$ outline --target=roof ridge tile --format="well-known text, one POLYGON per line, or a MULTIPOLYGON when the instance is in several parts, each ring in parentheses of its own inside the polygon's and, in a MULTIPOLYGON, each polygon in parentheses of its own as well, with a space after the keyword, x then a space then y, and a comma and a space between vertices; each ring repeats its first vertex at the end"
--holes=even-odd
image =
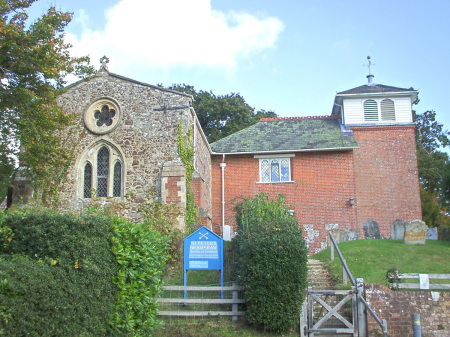
POLYGON ((330 120, 339 119, 342 117, 339 115, 324 115, 322 116, 308 116, 288 117, 271 117, 261 118, 260 121, 261 122, 282 121, 297 120, 316 120, 314 119, 321 120, 330 120))

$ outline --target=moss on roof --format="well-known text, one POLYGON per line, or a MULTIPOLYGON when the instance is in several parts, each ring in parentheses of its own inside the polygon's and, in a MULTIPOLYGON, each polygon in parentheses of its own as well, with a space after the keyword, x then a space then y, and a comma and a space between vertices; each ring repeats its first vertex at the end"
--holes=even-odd
POLYGON ((214 153, 248 153, 271 152, 334 149, 350 149, 359 147, 351 131, 342 132, 338 118, 327 116, 325 117, 282 118, 272 118, 262 119, 260 122, 213 143, 210 145, 214 153))

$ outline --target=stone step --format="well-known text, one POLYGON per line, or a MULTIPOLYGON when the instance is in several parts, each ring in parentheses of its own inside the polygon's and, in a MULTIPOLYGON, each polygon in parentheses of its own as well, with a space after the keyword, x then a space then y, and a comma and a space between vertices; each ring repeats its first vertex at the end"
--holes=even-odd
POLYGON ((329 273, 325 263, 317 260, 312 259, 308 259, 308 278, 309 286, 316 290, 335 289, 332 279, 329 273))

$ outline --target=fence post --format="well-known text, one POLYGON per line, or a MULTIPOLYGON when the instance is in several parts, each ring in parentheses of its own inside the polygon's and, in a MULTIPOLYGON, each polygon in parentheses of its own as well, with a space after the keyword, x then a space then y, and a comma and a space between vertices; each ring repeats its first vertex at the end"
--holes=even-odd
MULTIPOLYGON (((313 327, 314 324, 313 319, 313 304, 312 297, 310 293, 312 292, 312 287, 308 287, 308 310, 307 308, 308 314, 308 323, 307 321, 308 326, 308 330, 313 327)), ((308 337, 314 337, 314 333, 309 333, 308 337)))
MULTIPOLYGON (((232 293, 232 298, 233 300, 237 300, 238 298, 238 290, 233 290, 232 293)), ((233 313, 237 313, 238 311, 238 305, 237 303, 233 303, 232 306, 232 311, 233 313)), ((238 320, 238 316, 237 315, 233 315, 232 318, 232 322, 234 322, 238 320)), ((233 288, 234 287, 238 284, 235 283, 232 283, 233 288)), ((223 296, 222 297, 223 299, 223 296)))
POLYGON ((364 279, 362 278, 357 278, 356 280, 358 297, 357 298, 358 323, 359 337, 366 337, 368 336, 367 331, 367 312, 364 303, 359 298, 364 296, 364 279))
POLYGON ((308 301, 308 294, 306 291, 306 295, 302 305, 302 311, 300 317, 300 327, 299 325, 300 331, 300 337, 306 337, 305 335, 305 331, 307 328, 307 319, 308 301))

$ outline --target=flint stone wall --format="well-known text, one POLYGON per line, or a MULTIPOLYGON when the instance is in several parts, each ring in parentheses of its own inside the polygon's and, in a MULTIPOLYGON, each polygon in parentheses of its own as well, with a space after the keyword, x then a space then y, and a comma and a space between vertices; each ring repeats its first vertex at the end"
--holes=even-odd
MULTIPOLYGON (((134 196, 128 199, 129 205, 124 211, 126 216, 136 216, 139 203, 143 201, 150 191, 156 191, 156 196, 161 197, 161 179, 162 171, 173 165, 178 167, 183 164, 178 154, 177 141, 180 121, 186 144, 187 140, 186 134, 189 126, 193 125, 194 114, 190 107, 181 109, 161 111, 153 110, 160 109, 166 104, 168 108, 186 106, 190 106, 193 97, 188 95, 131 80, 109 73, 103 69, 90 79, 82 81, 68 87, 67 91, 58 98, 59 105, 68 113, 76 115, 77 123, 71 130, 73 135, 67 146, 74 145, 77 155, 67 171, 68 173, 61 187, 59 195, 62 201, 74 208, 89 200, 83 199, 83 167, 84 163, 80 163, 82 152, 100 142, 106 142, 118 148, 123 156, 123 173, 124 185, 123 195, 131 194, 134 196), (98 99, 103 97, 112 99, 119 104, 121 111, 121 119, 114 130, 103 135, 98 135, 90 132, 85 126, 83 120, 83 114, 90 105, 98 99)), ((196 165, 200 173, 205 175, 204 180, 211 180, 206 173, 209 162, 204 160, 205 145, 198 141, 196 142, 202 149, 197 157, 198 161, 196 165)), ((210 194, 210 182, 208 184, 210 194)))

